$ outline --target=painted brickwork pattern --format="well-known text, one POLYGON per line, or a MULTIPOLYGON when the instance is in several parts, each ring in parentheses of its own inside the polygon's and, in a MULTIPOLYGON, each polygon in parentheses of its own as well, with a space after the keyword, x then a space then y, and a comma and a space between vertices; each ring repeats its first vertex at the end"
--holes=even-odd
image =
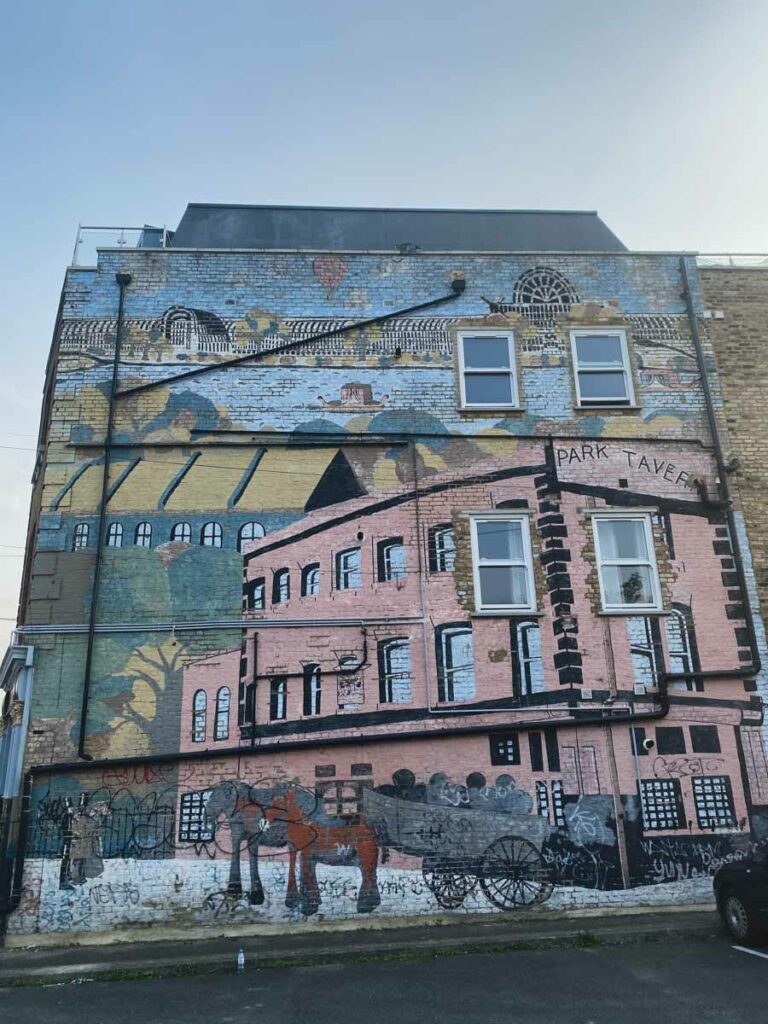
MULTIPOLYGON (((408 256, 166 252, 102 252, 97 271, 69 271, 46 447, 37 484, 36 546, 25 616, 37 654, 27 764, 67 761, 76 753, 116 321, 116 269, 130 272, 115 418, 85 749, 99 760, 143 756, 146 762, 36 776, 22 899, 8 926, 14 932, 104 930, 140 922, 295 921, 380 915, 697 901, 710 894, 709 876, 721 863, 744 855, 768 828, 768 785, 759 679, 699 678, 696 673, 748 665, 749 636, 714 463, 677 256, 408 256), (603 614, 592 518, 607 510, 648 516, 661 591, 661 614, 603 614), (530 531, 534 600, 525 614, 478 614, 470 522, 480 514, 518 516, 530 531), (461 411, 457 332, 480 329, 514 334, 521 408, 507 411, 461 411), (570 331, 625 331, 635 403, 619 409, 577 407, 570 331), (446 295, 443 307, 313 341, 312 336, 446 295), (666 713, 664 672, 678 672, 666 713), (547 302, 531 288, 544 278, 552 285, 547 302), (451 294, 451 283, 462 275, 467 290, 451 294)), ((748 545, 744 545, 748 585, 756 579, 748 545)))

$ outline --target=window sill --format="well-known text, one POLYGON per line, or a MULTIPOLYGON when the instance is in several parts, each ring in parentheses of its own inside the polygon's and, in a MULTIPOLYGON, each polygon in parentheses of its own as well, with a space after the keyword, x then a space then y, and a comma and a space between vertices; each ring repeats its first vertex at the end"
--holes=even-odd
POLYGON ((621 610, 612 610, 608 611, 602 610, 596 613, 600 617, 638 617, 661 616, 666 616, 670 614, 669 610, 661 609, 628 608, 621 610))
POLYGON ((493 415, 502 413, 507 414, 522 414, 526 411, 525 407, 519 406, 460 406, 458 411, 462 414, 489 415, 493 415))
POLYGON ((544 617, 544 612, 535 609, 531 610, 511 609, 505 610, 485 610, 475 611, 470 613, 470 618, 529 618, 544 617))
POLYGON ((639 411, 642 407, 638 404, 620 404, 582 405, 578 404, 573 407, 576 413, 594 413, 602 411, 639 411))

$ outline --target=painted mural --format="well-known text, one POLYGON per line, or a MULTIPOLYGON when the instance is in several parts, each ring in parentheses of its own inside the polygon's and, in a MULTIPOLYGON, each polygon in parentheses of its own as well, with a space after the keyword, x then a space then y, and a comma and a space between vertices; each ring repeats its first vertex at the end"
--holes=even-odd
POLYGON ((747 672, 756 641, 750 633, 706 423, 704 404, 675 264, 664 257, 466 257, 284 256, 280 275, 264 253, 218 290, 195 285, 180 252, 162 280, 127 297, 113 444, 106 466, 103 443, 115 346, 114 297, 103 290, 116 254, 102 253, 100 273, 70 271, 59 343, 25 637, 37 650, 27 763, 72 761, 78 743, 86 634, 99 532, 102 553, 85 747, 100 766, 35 775, 21 901, 8 923, 10 932, 104 930, 129 924, 216 920, 286 922, 354 917, 499 912, 599 905, 696 902, 711 898, 711 875, 721 863, 744 856, 768 835, 768 774, 763 731, 764 677, 747 672), (469 285, 440 315, 406 316, 358 329, 397 280, 398 307, 441 294, 460 272, 469 285), (457 359, 464 336, 513 339, 500 365, 476 368, 457 359), (574 363, 579 339, 623 338, 624 363, 574 363), (505 409, 461 406, 468 387, 514 387, 519 400, 505 409), (585 403, 596 373, 612 374, 620 402, 585 403), (611 535, 599 524, 611 517, 630 526, 611 535), (612 611, 608 591, 616 578, 623 598, 612 611), (467 382, 473 372, 495 376, 494 384, 467 382), (102 522, 98 502, 107 472, 107 503, 102 522), (496 586, 510 589, 505 599, 485 600, 496 586), (298 286, 289 309, 285 276, 298 286))

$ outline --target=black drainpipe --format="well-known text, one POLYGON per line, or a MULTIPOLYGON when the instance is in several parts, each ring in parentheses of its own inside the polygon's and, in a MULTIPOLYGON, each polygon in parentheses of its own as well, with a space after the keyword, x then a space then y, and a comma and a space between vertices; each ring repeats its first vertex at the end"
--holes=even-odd
POLYGON ((77 753, 79 758, 90 762, 94 758, 84 750, 86 734, 88 704, 91 683, 98 601, 102 562, 102 553, 109 487, 109 472, 111 464, 112 443, 114 427, 115 398, 117 391, 124 310, 125 290, 131 282, 131 274, 119 272, 115 275, 119 290, 119 298, 116 327, 115 352, 109 397, 107 423, 104 444, 104 461, 101 492, 96 533, 96 551, 89 617, 83 688, 79 724, 77 753))

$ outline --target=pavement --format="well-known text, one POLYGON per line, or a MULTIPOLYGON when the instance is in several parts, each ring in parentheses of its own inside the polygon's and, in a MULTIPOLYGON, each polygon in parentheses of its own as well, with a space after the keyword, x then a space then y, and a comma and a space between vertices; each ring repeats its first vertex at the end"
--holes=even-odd
POLYGON ((246 974, 256 969, 334 964, 347 966, 375 961, 420 960, 483 953, 597 949, 602 947, 657 943, 678 945, 722 938, 722 927, 715 911, 708 907, 702 910, 546 918, 513 915, 482 916, 457 923, 372 930, 323 930, 285 934, 245 934, 194 940, 152 941, 95 945, 0 949, 0 988, 46 985, 86 980, 123 981, 138 979, 235 973, 238 951, 243 948, 246 974))
POLYGON ((525 949, 479 953, 460 950, 457 955, 348 961, 286 968, 125 981, 100 981, 0 989, 0 1019, 15 1024, 192 1024, 240 1024, 251 1019, 259 1024, 446 1024, 722 1024, 764 1024, 767 1018, 768 954, 754 954, 732 946, 725 936, 684 938, 681 933, 659 931, 657 942, 525 949))

